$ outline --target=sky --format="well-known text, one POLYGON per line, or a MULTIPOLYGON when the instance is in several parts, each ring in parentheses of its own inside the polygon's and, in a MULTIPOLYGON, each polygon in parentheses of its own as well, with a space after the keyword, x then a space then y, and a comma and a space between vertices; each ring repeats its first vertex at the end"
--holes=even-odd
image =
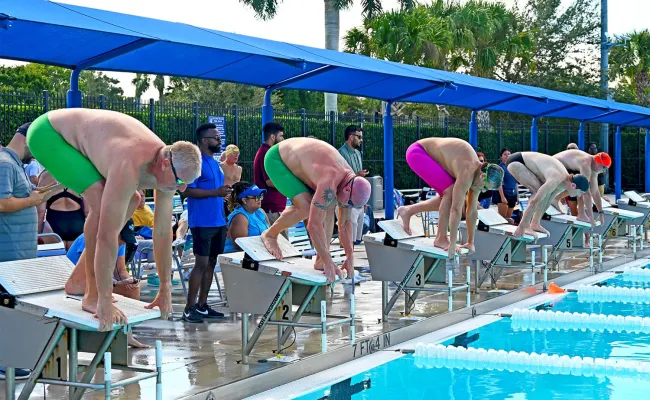
MULTIPOLYGON (((239 0, 55 0, 58 2, 183 23, 229 32, 315 47, 324 48, 324 0, 281 0, 276 16, 273 20, 265 21, 258 19, 250 8, 241 4, 239 0)), ((650 13, 650 0, 609 0, 609 29, 610 35, 620 34, 634 30, 650 29, 650 21, 647 17, 650 13)), ((347 30, 362 24, 360 0, 355 0, 354 6, 340 14, 341 38, 347 30)), ((135 89, 131 82, 136 74, 111 72, 107 74, 119 79, 126 96, 134 96, 135 89)), ((384 9, 397 8, 398 0, 383 0, 384 9)), ((157 90, 151 89, 142 96, 146 98, 158 98, 157 90)), ((512 5, 516 0, 502 0, 508 5, 512 5)), ((563 4, 569 4, 574 0, 562 0, 563 4)), ((1 62, 5 65, 18 64, 13 62, 1 62)), ((424 3, 430 0, 420 0, 424 3)))

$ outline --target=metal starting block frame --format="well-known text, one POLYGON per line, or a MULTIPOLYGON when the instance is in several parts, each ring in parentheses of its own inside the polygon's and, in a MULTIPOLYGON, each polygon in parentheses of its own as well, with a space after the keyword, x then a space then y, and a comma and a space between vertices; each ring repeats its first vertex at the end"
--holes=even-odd
POLYGON ((650 219, 650 203, 643 197, 635 191, 627 191, 623 193, 628 197, 628 200, 621 199, 617 201, 617 204, 620 209, 637 212, 643 214, 643 217, 635 219, 631 221, 626 221, 627 230, 634 229, 638 230, 638 234, 640 237, 640 250, 643 250, 645 239, 645 227, 650 219))
MULTIPOLYGON (((537 241, 533 236, 526 234, 518 238, 513 235, 517 227, 509 224, 501 215, 490 209, 478 210, 477 227, 475 234, 475 244, 476 252, 468 256, 470 260, 476 261, 476 294, 489 275, 491 279, 491 287, 495 288, 497 282, 505 268, 525 269, 530 268, 532 277, 531 284, 535 286, 535 269, 543 271, 544 291, 547 287, 548 251, 546 246, 541 246, 542 252, 542 263, 537 263, 535 250, 531 251, 531 262, 526 261, 526 245, 537 241), (486 271, 480 276, 481 261, 487 261, 486 271)), ((463 241, 467 241, 467 221, 461 221, 460 230, 463 241)), ((547 238, 546 234, 537 232, 538 240, 547 238)))
POLYGON ((19 400, 28 400, 37 383, 70 387, 70 399, 79 400, 87 389, 104 390, 105 398, 110 399, 112 389, 150 378, 157 378, 156 399, 162 399, 161 369, 162 365, 162 348, 160 340, 156 342, 156 370, 130 367, 128 363, 126 333, 130 332, 131 327, 147 320, 160 318, 160 311, 144 309, 146 303, 114 295, 119 301, 115 304, 127 315, 128 325, 114 325, 110 332, 98 332, 99 322, 92 314, 81 310, 81 297, 66 296, 63 288, 74 267, 65 255, 0 263, 0 320, 2 324, 2 339, 0 343, 0 365, 6 367, 5 398, 9 400, 15 399, 15 368, 24 368, 32 371, 19 396, 19 400), (135 377, 112 383, 111 375, 112 368, 141 373, 135 377), (90 364, 86 366, 78 364, 79 351, 96 354, 90 364), (104 383, 91 383, 98 367, 103 361, 104 383), (85 370, 80 381, 77 374, 85 370))
MULTIPOLYGON (((598 265, 602 264, 602 237, 598 234, 591 234, 588 242, 585 242, 585 234, 592 230, 592 226, 590 223, 578 220, 577 217, 565 214, 551 205, 544 214, 541 221, 542 226, 549 231, 550 237, 542 239, 538 239, 537 244, 544 246, 551 246, 551 251, 550 258, 554 260, 559 260, 564 252, 573 252, 588 253, 589 257, 589 265, 592 270, 594 267, 594 257, 598 254, 598 265), (596 241, 598 245, 594 245, 596 241)), ((600 221, 595 221, 596 228, 601 225, 600 221)))
MULTIPOLYGON (((467 298, 466 307, 470 306, 471 295, 470 282, 470 267, 467 265, 467 279, 465 284, 453 284, 453 270, 446 271, 447 251, 433 246, 433 240, 427 233, 434 232, 427 218, 422 218, 422 225, 411 224, 412 235, 407 234, 403 229, 402 222, 398 220, 389 220, 379 221, 379 225, 384 232, 368 234, 364 236, 372 279, 382 281, 382 315, 385 322, 401 292, 405 297, 404 317, 409 319, 417 298, 421 292, 446 292, 448 296, 448 309, 450 313, 453 308, 453 293, 462 290, 467 290, 467 298), (399 282, 395 291, 389 300, 389 282, 399 282)), ((458 253, 453 260, 458 263, 458 253)), ((463 254, 467 253, 467 249, 462 249, 463 254)))
POLYGON ((242 364, 248 364, 250 354, 267 325, 274 325, 278 326, 277 339, 277 357, 280 362, 282 347, 296 327, 321 329, 321 346, 324 353, 327 349, 327 329, 348 323, 350 327, 350 341, 354 344, 355 336, 354 316, 355 312, 354 293, 354 283, 350 297, 350 316, 327 315, 326 308, 327 279, 323 272, 314 269, 315 260, 311 260, 301 257, 301 253, 283 236, 279 234, 278 243, 283 255, 282 261, 276 260, 266 249, 260 236, 236 238, 236 243, 244 252, 221 254, 218 258, 222 273, 230 313, 242 313, 242 364), (249 319, 251 314, 263 315, 249 338, 249 319), (304 314, 320 316, 320 323, 299 322, 304 314), (298 306, 297 312, 292 309, 294 305, 298 306), (329 323, 327 318, 337 319, 329 323))
MULTIPOLYGON (((643 246, 643 224, 639 226, 635 225, 634 221, 643 219, 644 213, 622 208, 617 205, 612 205, 603 199, 602 202, 602 212, 605 223, 600 226, 593 229, 594 232, 605 237, 603 241, 601 251, 603 251, 609 240, 614 237, 627 240, 632 246, 634 259, 637 259, 637 242, 640 242, 640 246, 643 246)), ((597 213, 594 206, 594 213, 597 213)))

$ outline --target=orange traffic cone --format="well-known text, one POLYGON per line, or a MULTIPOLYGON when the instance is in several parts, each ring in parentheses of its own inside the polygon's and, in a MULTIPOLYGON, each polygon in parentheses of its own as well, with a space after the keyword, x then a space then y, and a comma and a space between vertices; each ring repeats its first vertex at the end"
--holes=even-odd
POLYGON ((565 293, 566 291, 567 290, 563 289, 557 285, 553 282, 551 282, 548 289, 548 293, 550 294, 554 294, 565 293))

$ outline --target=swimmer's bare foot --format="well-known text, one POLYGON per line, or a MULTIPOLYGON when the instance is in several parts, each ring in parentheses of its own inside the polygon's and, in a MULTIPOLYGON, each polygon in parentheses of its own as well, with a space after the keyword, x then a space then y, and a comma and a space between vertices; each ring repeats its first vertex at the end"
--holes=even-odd
POLYGON ((150 348, 151 346, 144 344, 138 341, 133 337, 132 333, 129 333, 127 336, 127 341, 129 346, 135 348, 150 348))
POLYGON ((449 250, 448 249, 450 245, 450 242, 447 236, 448 235, 437 235, 435 239, 433 245, 438 248, 445 250, 449 250))
POLYGON ((526 229, 525 230, 525 234, 529 235, 535 238, 535 240, 538 239, 539 236, 538 236, 537 232, 530 227, 526 229))
POLYGON ((127 319, 124 313, 116 307, 111 303, 105 303, 100 299, 97 303, 97 311, 94 315, 99 321, 99 331, 107 331, 112 330, 114 324, 118 325, 122 325, 127 323, 127 319))
POLYGON ((282 260, 282 253, 280 249, 278 244, 277 237, 275 238, 270 237, 267 230, 261 234, 261 238, 265 247, 269 252, 273 256, 278 260, 282 260))
POLYGON ((321 255, 317 255, 314 265, 314 269, 322 271, 324 271, 325 265, 320 256, 321 255))
POLYGON ((580 214, 577 216, 577 220, 580 221, 586 222, 590 224, 592 224, 593 221, 585 214, 580 214))
POLYGON ((523 235, 527 233, 527 228, 524 228, 524 226, 520 224, 512 235, 517 238, 523 237, 523 235))
POLYGON ((405 231, 407 234, 411 235, 412 233, 410 229, 410 216, 406 207, 402 206, 398 208, 397 213, 397 219, 402 219, 404 232, 405 231))
POLYGON ((548 236, 550 236, 550 232, 544 228, 541 224, 531 224, 531 227, 530 227, 534 232, 538 232, 546 234, 548 236))
POLYGON ((97 312, 97 301, 98 301, 97 297, 91 298, 86 294, 85 293, 82 299, 82 309, 87 312, 94 314, 97 312))

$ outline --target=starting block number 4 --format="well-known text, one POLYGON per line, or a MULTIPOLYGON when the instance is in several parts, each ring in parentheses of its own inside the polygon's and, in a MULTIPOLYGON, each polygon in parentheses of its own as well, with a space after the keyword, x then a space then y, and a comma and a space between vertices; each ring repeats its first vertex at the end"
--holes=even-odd
POLYGON ((497 263, 503 265, 511 265, 512 263, 512 250, 510 246, 507 246, 507 247, 501 255, 498 260, 497 263))
POLYGON ((67 375, 68 371, 68 331, 66 330, 51 356, 41 374, 42 378, 48 379, 65 381, 69 379, 67 375))

